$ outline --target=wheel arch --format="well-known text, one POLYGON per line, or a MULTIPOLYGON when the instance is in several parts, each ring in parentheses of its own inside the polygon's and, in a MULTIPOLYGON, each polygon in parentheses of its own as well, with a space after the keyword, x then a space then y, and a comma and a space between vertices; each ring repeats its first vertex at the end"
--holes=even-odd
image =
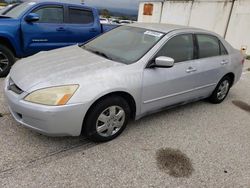
POLYGON ((95 104, 104 99, 110 97, 114 96, 118 96, 121 97, 127 101, 131 111, 130 117, 131 119, 135 119, 136 113, 136 104, 135 100, 133 96, 127 92, 123 91, 114 91, 116 92, 112 92, 104 95, 100 97, 91 104, 85 115, 84 120, 83 118, 82 131, 81 130, 82 134, 84 130, 84 124, 85 126, 86 119, 88 115, 91 111, 94 108, 95 104))
POLYGON ((233 86, 235 79, 235 74, 232 72, 228 73, 223 77, 223 78, 227 76, 230 77, 230 78, 232 82, 230 86, 231 88, 233 86))
POLYGON ((8 38, 1 36, 0 37, 0 42, 1 40, 0 44, 6 47, 10 50, 11 50, 14 55, 14 56, 18 56, 17 55, 16 51, 11 42, 8 38))

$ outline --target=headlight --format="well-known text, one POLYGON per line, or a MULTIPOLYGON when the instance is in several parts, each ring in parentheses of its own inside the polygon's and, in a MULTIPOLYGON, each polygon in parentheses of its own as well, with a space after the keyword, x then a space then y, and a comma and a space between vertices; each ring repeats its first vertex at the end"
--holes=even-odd
POLYGON ((62 86, 47 88, 38 90, 33 92, 27 96, 26 96, 24 100, 29 102, 41 104, 46 105, 57 106, 61 105, 65 105, 73 95, 75 93, 79 86, 77 85, 65 85, 67 86, 62 86))

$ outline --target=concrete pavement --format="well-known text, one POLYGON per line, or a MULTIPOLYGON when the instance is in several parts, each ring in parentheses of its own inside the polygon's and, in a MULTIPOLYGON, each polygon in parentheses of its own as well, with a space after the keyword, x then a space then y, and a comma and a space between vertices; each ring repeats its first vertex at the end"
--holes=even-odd
MULTIPOLYGON (((120 187, 179 187, 250 187, 250 112, 240 105, 236 106, 232 101, 239 101, 250 104, 250 71, 245 71, 240 82, 233 87, 226 101, 219 105, 214 105, 204 101, 194 103, 148 116, 136 122, 131 122, 123 134, 113 141, 102 144, 95 144, 83 138, 52 138, 41 135, 25 128, 14 122, 7 109, 2 91, 0 95, 0 113, 5 114, 0 119, 0 187, 120 187)), ((1 91, 3 86, 3 79, 0 83, 1 91)), ((246 63, 246 68, 250 67, 250 63, 246 63)))

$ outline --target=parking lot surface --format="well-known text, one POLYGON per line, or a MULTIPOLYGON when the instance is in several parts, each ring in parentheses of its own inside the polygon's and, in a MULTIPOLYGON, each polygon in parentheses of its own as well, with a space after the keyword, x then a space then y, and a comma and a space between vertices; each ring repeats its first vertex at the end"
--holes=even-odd
POLYGON ((3 79, 0 80, 0 127, 0 187, 123 187, 197 187, 250 187, 250 87, 250 73, 247 69, 250 63, 247 62, 240 82, 233 87, 226 101, 218 105, 214 105, 204 101, 197 102, 148 116, 138 121, 130 123, 124 133, 116 139, 107 143, 97 144, 80 137, 74 137, 52 138, 41 135, 23 127, 16 123, 9 113, 3 94, 3 79))

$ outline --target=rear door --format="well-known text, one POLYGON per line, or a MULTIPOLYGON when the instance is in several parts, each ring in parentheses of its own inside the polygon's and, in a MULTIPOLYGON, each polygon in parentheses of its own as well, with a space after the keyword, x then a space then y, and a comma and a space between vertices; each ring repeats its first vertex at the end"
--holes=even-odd
POLYGON ((221 79, 228 71, 227 70, 227 66, 230 62, 230 58, 226 49, 220 40, 215 36, 207 34, 196 34, 196 38, 198 49, 198 55, 197 64, 199 71, 197 75, 197 80, 200 80, 201 87, 203 87, 202 91, 201 92, 205 95, 210 95, 213 91, 217 84, 221 79))
POLYGON ((47 5, 41 6, 33 10, 32 13, 39 14, 40 20, 36 22, 29 23, 23 20, 21 25, 24 45, 24 50, 26 54, 32 54, 36 53, 40 51, 45 51, 66 46, 67 44, 66 39, 68 34, 65 27, 64 18, 64 7, 60 5, 56 5, 50 4, 52 5, 47 5))
POLYGON ((101 29, 100 24, 97 20, 96 15, 95 16, 93 10, 88 8, 75 6, 69 6, 67 9, 67 29, 69 33, 67 37, 68 42, 73 44, 78 43, 83 43, 95 37, 101 33, 101 29))

